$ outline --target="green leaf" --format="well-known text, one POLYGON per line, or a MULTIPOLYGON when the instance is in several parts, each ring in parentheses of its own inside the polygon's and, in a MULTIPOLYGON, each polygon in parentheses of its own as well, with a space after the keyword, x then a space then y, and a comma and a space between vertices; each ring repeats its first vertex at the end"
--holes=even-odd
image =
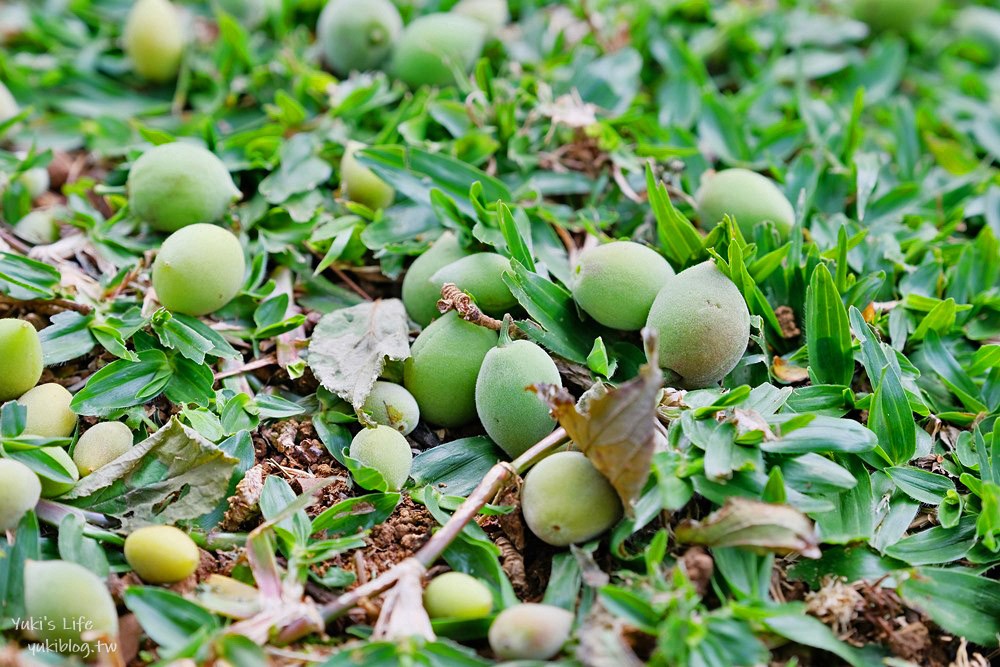
POLYGON ((953 481, 944 476, 917 468, 907 467, 890 467, 883 470, 890 477, 899 489, 914 499, 927 504, 937 505, 944 500, 949 491, 954 491, 955 487, 953 481))
POLYGON ((103 416, 117 410, 139 405, 153 400, 165 389, 173 374, 173 369, 164 353, 157 350, 148 350, 138 354, 138 361, 119 360, 105 366, 89 377, 86 386, 75 395, 71 403, 71 409, 81 415, 103 416))
POLYGON ((655 179, 651 165, 647 165, 646 172, 647 194, 656 220, 659 246, 671 264, 679 269, 693 263, 704 255, 703 241, 701 236, 689 220, 674 207, 665 185, 655 179))
POLYGON ((963 558, 976 542, 976 531, 975 518, 965 516, 955 528, 933 527, 905 538, 885 549, 887 555, 913 565, 924 565, 948 563, 963 558))
POLYGON ((480 483, 486 474, 504 456, 487 437, 475 436, 444 443, 426 450, 414 458, 411 472, 411 476, 417 486, 432 485, 440 492, 455 496, 466 496, 480 483))
POLYGON ((805 330, 810 374, 815 384, 850 385, 854 374, 854 360, 848 316, 829 270, 821 263, 813 272, 806 296, 806 317, 805 330))
POLYGON ((171 591, 154 587, 141 587, 131 586, 124 591, 123 600, 126 606, 136 617, 146 634, 164 649, 173 652, 179 651, 219 628, 219 623, 213 615, 198 605, 171 591))
POLYGON ((899 592, 904 601, 925 612, 946 631, 986 647, 995 648, 998 644, 997 636, 1000 632, 1000 582, 973 574, 965 570, 923 567, 914 570, 909 578, 900 585, 899 592))

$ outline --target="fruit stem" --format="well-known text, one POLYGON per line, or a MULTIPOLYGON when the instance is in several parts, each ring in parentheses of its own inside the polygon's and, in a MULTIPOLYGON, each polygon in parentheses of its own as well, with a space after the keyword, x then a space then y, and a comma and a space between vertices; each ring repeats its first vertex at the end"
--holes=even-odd
POLYGON ((118 535, 102 528, 114 527, 114 522, 103 514, 72 507, 51 500, 41 499, 35 507, 36 516, 40 521, 57 527, 67 515, 74 514, 80 517, 84 522, 83 532, 85 536, 102 541, 121 545, 125 540, 118 535))

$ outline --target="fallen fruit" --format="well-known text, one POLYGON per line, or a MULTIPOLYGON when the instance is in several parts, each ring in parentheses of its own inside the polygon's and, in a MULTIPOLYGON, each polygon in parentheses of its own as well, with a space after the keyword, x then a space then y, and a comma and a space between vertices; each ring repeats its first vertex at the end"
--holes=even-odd
POLYGON ((440 315, 436 304, 441 297, 440 288, 430 281, 431 276, 440 269, 471 253, 462 247, 457 237, 452 232, 445 232, 422 254, 415 259, 404 276, 402 284, 402 300, 409 316, 418 324, 424 327, 440 315))
POLYGON ((403 27, 402 20, 396 6, 387 0, 367 0, 360 2, 353 0, 330 0, 322 10, 316 29, 317 39, 326 61, 333 71, 341 75, 346 75, 353 71, 366 71, 376 68, 387 58, 403 27))
POLYGON ((31 324, 23 320, 11 318, 0 319, 0 403, 18 398, 36 385, 41 376, 43 367, 41 342, 35 329, 31 324))
POLYGON ((176 7, 167 0, 138 0, 129 12, 123 32, 123 46, 136 72, 145 79, 156 82, 165 82, 173 79, 177 76, 186 40, 184 28, 176 7))
POLYGON ((26 617, 45 621, 33 624, 32 633, 36 639, 45 642, 59 642, 68 648, 68 652, 77 652, 86 655, 95 644, 95 640, 83 641, 81 635, 85 633, 115 640, 118 633, 118 618, 115 604, 103 580, 81 565, 61 560, 38 561, 28 560, 24 567, 24 604, 26 617))
POLYGON ((76 426, 78 416, 69 408, 73 397, 71 393, 62 386, 55 383, 45 383, 32 388, 21 396, 17 402, 27 409, 25 434, 47 438, 65 438, 71 435, 76 426))
POLYGON ((709 229, 728 215, 733 218, 746 238, 752 240, 755 227, 768 220, 772 221, 783 238, 787 237, 794 223, 795 215, 792 205, 772 180, 755 172, 739 168, 723 170, 705 177, 696 195, 697 211, 703 227, 709 229))
POLYGON ((81 435, 74 448, 72 457, 79 471, 81 476, 86 476, 109 463, 129 450, 133 443, 133 433, 124 423, 115 421, 97 423, 81 435))
POLYGON ((44 447, 44 451, 54 458, 71 481, 59 481, 39 476, 41 487, 41 497, 46 498, 56 498, 65 494, 72 490, 79 478, 79 472, 74 462, 66 450, 60 447, 44 447))
POLYGON ((143 527, 129 534, 125 541, 124 548, 125 559, 139 577, 148 583, 159 584, 176 583, 192 575, 197 568, 200 558, 197 546, 186 533, 173 526, 156 525, 143 527))
POLYGON ((455 82, 455 71, 468 72, 483 49, 487 30, 483 24, 469 17, 451 13, 434 13, 417 18, 405 27, 393 50, 390 71, 398 78, 412 88, 423 86, 444 86, 455 82))
POLYGON ((20 238, 34 245, 45 245, 53 243, 59 238, 59 225, 51 210, 37 210, 29 213, 21 218, 14 226, 14 233, 20 238))
POLYGON ((390 427, 398 431, 403 435, 409 435, 417 426, 420 416, 419 407, 412 394, 399 384, 382 381, 376 381, 364 404, 363 408, 371 417, 374 422, 390 427))
POLYGON ((355 152, 366 147, 358 142, 348 142, 341 164, 341 176, 343 195, 352 201, 362 204, 373 210, 386 208, 392 204, 395 196, 394 189, 377 176, 374 172, 363 165, 354 157, 355 152))
POLYGON ((574 299, 584 311, 599 323, 612 328, 629 331, 637 331, 644 326, 650 309, 659 291, 674 272, 666 260, 655 251, 641 244, 627 241, 619 241, 596 246, 581 253, 573 274, 572 291, 574 299))
POLYGON ((487 616, 493 608, 493 597, 489 588, 478 579, 461 572, 448 572, 435 577, 425 588, 423 599, 425 608, 431 618, 474 619, 487 616))
POLYGON ((237 237, 223 228, 207 224, 195 224, 176 231, 164 241, 153 264, 152 282, 160 303, 169 310, 195 316, 209 314, 225 306, 239 293, 244 277, 245 261, 242 247, 237 237))
POLYGON ((503 660, 547 660, 558 654, 564 644, 568 641, 573 622, 573 614, 565 609, 547 604, 523 603, 509 607, 501 612, 492 623, 488 633, 489 644, 496 655, 503 660))
POLYGON ((389 426, 379 425, 373 428, 364 428, 355 435, 350 446, 350 456, 381 473, 391 491, 398 491, 406 482, 409 476, 412 464, 412 454, 409 444, 403 435, 389 426))
POLYGON ((38 478, 32 470, 20 462, 9 459, 0 459, 0 534, 6 531, 14 530, 27 512, 33 509, 39 500, 41 492, 41 486, 38 478))
POLYGON ((510 14, 507 0, 461 0, 450 10, 454 13, 470 17, 480 22, 486 26, 490 35, 495 35, 510 21, 510 14))
POLYGON ((501 315, 519 303, 503 280, 503 273, 511 271, 510 260, 498 254, 485 252, 472 254, 461 258, 441 268, 431 276, 430 281, 439 294, 440 288, 446 283, 452 283, 472 296, 479 307, 486 313, 501 315))

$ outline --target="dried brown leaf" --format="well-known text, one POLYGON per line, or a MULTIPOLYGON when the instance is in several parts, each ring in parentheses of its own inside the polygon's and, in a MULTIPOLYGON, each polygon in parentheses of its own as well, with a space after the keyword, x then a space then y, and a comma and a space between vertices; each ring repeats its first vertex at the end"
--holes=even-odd
POLYGON ((739 497, 730 497, 723 507, 699 522, 687 520, 676 528, 675 535, 678 542, 716 547, 744 547, 781 554, 798 553, 811 558, 819 558, 821 553, 818 547, 819 542, 812 521, 801 512, 787 505, 772 504, 739 497))

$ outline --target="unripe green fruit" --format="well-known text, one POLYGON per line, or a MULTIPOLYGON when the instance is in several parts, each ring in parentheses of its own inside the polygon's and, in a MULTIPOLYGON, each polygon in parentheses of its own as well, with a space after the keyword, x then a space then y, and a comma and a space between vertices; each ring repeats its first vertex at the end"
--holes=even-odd
POLYGON ((910 31, 934 12, 940 3, 939 0, 855 0, 853 8, 854 17, 866 23, 875 31, 892 31, 904 34, 910 31))
POLYGON ((398 491, 406 482, 409 476, 412 464, 412 454, 409 444, 403 435, 392 427, 380 425, 373 428, 364 428, 355 435, 350 446, 350 455, 367 466, 380 472, 388 485, 390 491, 398 491))
POLYGON ((629 331, 638 331, 644 326, 650 309, 659 291, 674 272, 665 259, 652 249, 634 242, 624 241, 609 243, 591 248, 581 253, 572 279, 573 297, 583 310, 599 323, 612 328, 629 331))
POLYGON ((171 232, 192 224, 215 222, 222 218, 232 203, 242 197, 224 163, 213 153, 202 147, 182 142, 173 142, 151 148, 135 161, 128 174, 127 185, 130 207, 133 214, 159 231, 171 232))
MULTIPOLYGON (((50 184, 50 180, 48 170, 44 167, 34 167, 24 171, 19 175, 17 180, 23 184, 29 195, 33 200, 39 197, 40 195, 49 190, 50 184)), ((19 150, 16 154, 18 158, 23 159, 27 157, 27 153, 19 150)))
POLYGON ((455 311, 451 311, 430 324, 417 338, 411 348, 411 356, 404 364, 404 384, 417 401, 423 418, 433 424, 446 427, 456 427, 471 422, 476 416, 475 387, 478 374, 487 353, 497 345, 498 333, 461 319, 455 311))
MULTIPOLYGON (((14 97, 7 87, 0 81, 0 124, 16 116, 20 113, 20 109, 14 97)), ((5 134, 15 128, 8 128, 4 131, 0 131, 0 140, 5 134)))
POLYGON ((163 525, 156 525, 141 528, 131 533, 125 540, 124 553, 126 560, 138 576, 146 582, 156 584, 170 584, 186 579, 196 571, 200 558, 198 548, 188 535, 176 527, 163 525))
POLYGON ((493 597, 488 587, 479 580, 469 575, 458 572, 448 572, 434 578, 425 589, 423 598, 426 611, 431 618, 474 619, 487 616, 493 608, 493 597))
POLYGON ((240 292, 246 267, 242 247, 237 237, 223 228, 206 224, 197 224, 180 229, 165 240, 153 264, 152 282, 161 304, 169 310, 195 316, 211 313, 225 306, 240 292))
POLYGON ((128 15, 123 34, 123 46, 137 74, 146 79, 156 82, 164 82, 174 79, 178 73, 186 39, 183 25, 177 9, 167 0, 138 0, 133 6, 128 15))
POLYGON ((72 490, 79 478, 78 469, 70 456, 65 449, 58 447, 47 447, 43 450, 59 462, 67 474, 72 478, 73 482, 60 482, 40 477, 41 489, 41 496, 44 498, 56 498, 65 494, 72 490))
POLYGON ((503 273, 511 271, 510 260, 496 253, 476 253, 457 260, 441 268, 431 276, 430 281, 437 291, 446 283, 453 283, 473 297, 477 305, 484 311, 491 314, 502 314, 519 303, 502 278, 503 273))
POLYGON ((111 421, 96 424, 81 435, 73 451, 73 459, 79 471, 81 476, 86 476, 109 463, 125 453, 133 446, 133 433, 123 422, 111 421))
POLYGON ((18 398, 36 385, 41 376, 43 367, 41 342, 35 329, 30 323, 19 319, 8 318, 0 320, 0 403, 18 398))
POLYGON ((714 385, 724 378, 737 364, 748 346, 750 329, 750 318, 746 303, 738 288, 710 262, 705 262, 681 272, 669 280, 657 297, 650 312, 647 325, 658 332, 660 366, 677 374, 681 385, 688 388, 701 388, 714 385))
POLYGON ((25 435, 30 435, 48 438, 65 438, 71 435, 76 426, 78 416, 69 408, 73 395, 61 385, 54 383, 45 383, 32 388, 18 399, 18 403, 27 408, 25 435))
POLYGON ((24 515, 35 507, 39 500, 41 492, 41 486, 38 478, 32 470, 20 462, 9 459, 0 459, 0 534, 6 531, 15 529, 24 515))
POLYGON ((554 362, 542 348, 530 341, 520 340, 501 344, 487 353, 477 378, 475 394, 478 415, 489 437, 513 459, 553 431, 556 423, 550 414, 549 409, 539 396, 526 388, 534 384, 550 384, 562 386, 560 374, 554 362))
POLYGON ((366 0, 362 3, 355 0, 330 0, 321 12, 317 27, 317 39, 326 61, 337 74, 346 75, 353 71, 367 71, 376 68, 387 58, 403 27, 402 19, 396 7, 388 0, 366 0))
POLYGON ((13 231, 20 238, 34 245, 45 245, 53 243, 59 238, 59 226, 53 213, 48 210, 37 210, 29 213, 20 219, 14 226, 13 231))
POLYGON ((26 617, 33 619, 45 619, 43 623, 37 623, 32 634, 39 640, 45 642, 63 642, 68 646, 76 645, 82 654, 87 654, 81 642, 81 634, 87 632, 116 639, 118 632, 118 619, 116 607, 104 581, 80 564, 60 560, 40 561, 28 560, 24 567, 24 601, 26 617))
POLYGON ((461 246, 457 237, 449 231, 439 237, 426 251, 415 259, 405 274, 402 284, 402 300, 410 318, 423 327, 439 316, 436 304, 441 297, 439 285, 435 286, 430 279, 438 270, 470 254, 461 246))
POLYGON ((487 31, 486 27, 478 21, 469 17, 451 13, 436 13, 419 17, 406 26, 394 48, 390 69, 394 75, 412 88, 423 86, 444 86, 455 83, 455 71, 468 72, 482 51, 487 31))
POLYGON ((503 610, 492 623, 488 635, 490 645, 495 654, 502 660, 547 660, 557 655, 569 638, 573 622, 573 614, 568 610, 550 605, 530 603, 522 603, 503 610))
POLYGON ((354 155, 356 151, 363 149, 364 145, 357 142, 348 142, 341 164, 341 178, 343 195, 352 201, 362 204, 373 210, 388 208, 393 202, 395 195, 394 189, 356 159, 354 155))
POLYGON ((376 381, 364 404, 363 408, 377 424, 388 426, 398 431, 405 436, 412 432, 417 426, 420 416, 419 407, 412 394, 399 384, 381 381, 376 381))
POLYGON ((703 227, 709 228, 722 220, 725 215, 734 218, 744 236, 752 240, 754 228, 768 220, 772 221, 783 238, 787 236, 794 223, 795 214, 792 205, 773 181, 763 175, 741 168, 721 170, 705 178, 696 195, 697 211, 703 227))
POLYGON ((494 35, 508 23, 510 16, 507 0, 462 0, 451 9, 451 11, 474 19, 486 26, 490 35, 494 35))

